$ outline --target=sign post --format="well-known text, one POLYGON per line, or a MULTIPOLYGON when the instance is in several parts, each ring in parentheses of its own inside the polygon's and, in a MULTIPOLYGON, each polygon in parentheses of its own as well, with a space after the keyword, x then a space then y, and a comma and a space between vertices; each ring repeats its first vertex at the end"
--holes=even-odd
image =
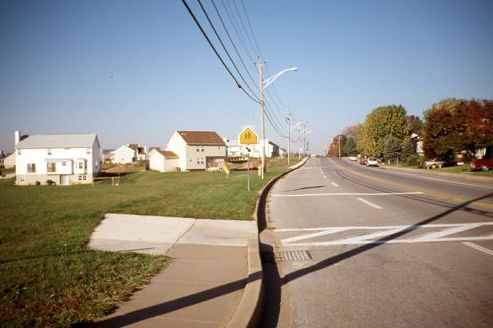
MULTIPOLYGON (((245 146, 257 144, 257 134, 249 127, 245 127, 239 135, 238 140, 239 138, 239 144, 242 145, 247 145, 245 146)), ((247 166, 247 190, 250 191, 250 157, 248 153, 247 166)))

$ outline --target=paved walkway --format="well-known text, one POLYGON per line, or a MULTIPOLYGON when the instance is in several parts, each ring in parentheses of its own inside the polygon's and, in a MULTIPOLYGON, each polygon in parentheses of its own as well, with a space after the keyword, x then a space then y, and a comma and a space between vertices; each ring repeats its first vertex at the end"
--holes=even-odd
POLYGON ((248 240, 257 234, 256 222, 252 221, 208 220, 113 214, 108 214, 94 232, 88 246, 95 249, 114 251, 130 251, 151 254, 165 254, 172 258, 170 265, 153 278, 148 286, 136 293, 114 313, 102 319, 93 326, 100 327, 225 327, 233 315, 241 300, 247 276, 247 250, 248 240))

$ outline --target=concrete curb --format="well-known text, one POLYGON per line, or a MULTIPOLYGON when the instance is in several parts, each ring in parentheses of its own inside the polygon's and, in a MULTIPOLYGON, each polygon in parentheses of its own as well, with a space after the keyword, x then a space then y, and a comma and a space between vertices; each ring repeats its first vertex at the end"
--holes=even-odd
MULTIPOLYGON (((259 327, 262 309, 264 288, 262 263, 260 256, 260 244, 258 235, 254 238, 249 239, 248 248, 248 275, 246 284, 242 298, 239 305, 227 326, 229 328, 248 328, 259 327), (261 272, 260 279, 256 278, 257 274, 261 272)), ((259 217, 264 218, 261 212, 265 210, 265 201, 268 193, 274 184, 280 179, 289 173, 295 170, 307 162, 308 157, 305 157, 302 161, 288 168, 288 170, 270 180, 259 193, 260 195, 255 208, 253 217, 257 224, 259 232, 265 228, 266 222, 259 222, 259 217)))

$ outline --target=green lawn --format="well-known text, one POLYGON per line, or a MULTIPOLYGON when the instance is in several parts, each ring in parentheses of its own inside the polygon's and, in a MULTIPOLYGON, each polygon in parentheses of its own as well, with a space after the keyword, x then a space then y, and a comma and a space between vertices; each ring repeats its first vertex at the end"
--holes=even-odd
POLYGON ((269 170, 263 182, 255 173, 251 174, 251 192, 246 189, 246 172, 232 172, 227 180, 224 173, 189 172, 173 173, 140 172, 123 176, 118 188, 105 181, 89 186, 13 186, 13 179, 0 181, 0 326, 66 326, 79 322, 90 321, 107 313, 113 309, 166 264, 168 259, 163 256, 154 256, 94 251, 86 249, 85 245, 91 233, 107 212, 219 219, 251 219, 260 188, 270 179, 286 170, 286 160, 271 161, 269 170))

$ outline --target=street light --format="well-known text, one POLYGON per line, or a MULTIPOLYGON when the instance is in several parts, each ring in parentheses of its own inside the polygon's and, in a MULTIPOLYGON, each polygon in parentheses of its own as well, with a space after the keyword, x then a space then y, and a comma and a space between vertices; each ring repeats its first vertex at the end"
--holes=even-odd
POLYGON ((265 88, 266 88, 278 78, 283 74, 289 71, 296 71, 299 69, 296 67, 289 68, 283 70, 268 78, 264 80, 262 76, 262 71, 263 63, 259 57, 257 63, 259 74, 259 86, 260 94, 261 116, 262 142, 262 146, 261 169, 261 175, 264 180, 264 173, 266 169, 265 162, 265 150, 266 146, 265 127, 264 115, 265 109, 264 97, 263 93, 265 88))

